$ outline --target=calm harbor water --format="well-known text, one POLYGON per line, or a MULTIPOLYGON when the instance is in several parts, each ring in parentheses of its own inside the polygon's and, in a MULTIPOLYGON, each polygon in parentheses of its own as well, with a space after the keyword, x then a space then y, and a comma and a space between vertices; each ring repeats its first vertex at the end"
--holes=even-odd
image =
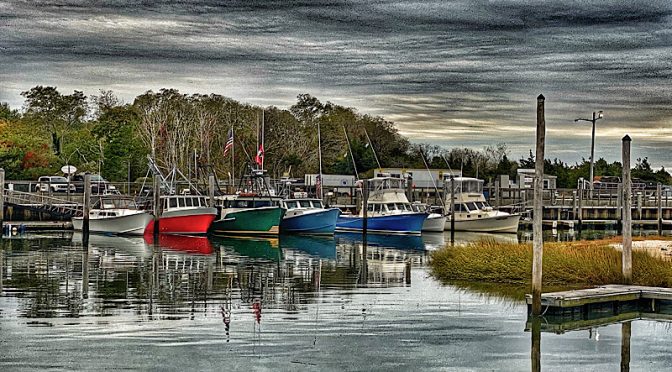
MULTIPOLYGON (((161 237, 157 243, 148 239, 91 235, 88 247, 82 247, 81 235, 66 233, 35 233, 3 239, 0 251, 0 370, 65 370, 128 369, 197 370, 495 370, 518 371, 531 369, 532 332, 526 332, 526 309, 524 303, 467 291, 436 282, 427 271, 428 252, 444 245, 449 235, 428 235, 421 237, 371 237, 365 248, 358 235, 338 235, 334 238, 283 236, 278 239, 250 239, 178 237, 161 237)), ((621 369, 622 324, 615 324, 593 329, 541 334, 541 367, 545 370, 581 371, 621 369)), ((638 320, 631 323, 630 370, 672 370, 672 356, 669 352, 672 330, 669 323, 638 320)), ((482 238, 477 234, 456 234, 458 242, 482 238)), ((492 238, 508 240, 526 239, 525 234, 492 238)), ((571 238, 549 235, 548 240, 571 238)))

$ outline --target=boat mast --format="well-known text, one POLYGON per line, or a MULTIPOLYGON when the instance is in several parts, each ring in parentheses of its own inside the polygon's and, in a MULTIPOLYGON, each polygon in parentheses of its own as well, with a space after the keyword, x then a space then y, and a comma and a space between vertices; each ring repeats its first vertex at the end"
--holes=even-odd
POLYGON ((421 148, 419 151, 424 164, 427 170, 434 187, 435 191, 438 196, 442 206, 444 205, 443 201, 439 192, 437 184, 434 179, 427 162, 423 152, 421 148))
POLYGON ((364 128, 364 130, 368 143, 372 150, 374 157, 379 169, 382 171, 382 168, 378 158, 375 150, 372 143, 367 131, 366 132, 366 128, 364 128))

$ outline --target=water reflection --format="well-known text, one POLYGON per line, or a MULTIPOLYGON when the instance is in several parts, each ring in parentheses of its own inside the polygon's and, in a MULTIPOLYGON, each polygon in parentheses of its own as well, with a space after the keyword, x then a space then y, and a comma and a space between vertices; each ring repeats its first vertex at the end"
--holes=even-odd
MULTIPOLYGON (((534 345, 543 346, 545 369, 565 368, 568 363, 564 350, 588 355, 571 362, 589 369, 618 369, 618 350, 611 348, 606 363, 603 349, 585 347, 566 326, 563 336, 547 332, 547 322, 541 324, 539 339, 531 341, 522 330, 526 312, 523 304, 486 297, 435 282, 426 271, 429 246, 441 244, 441 236, 420 236, 421 248, 404 246, 397 241, 365 243, 355 237, 280 237, 276 239, 256 239, 171 237, 154 240, 91 235, 88 246, 83 246, 81 236, 69 234, 28 235, 23 239, 2 240, 0 252, 0 345, 0 370, 16 369, 31 361, 27 369, 94 369, 101 364, 136 369, 220 369, 223 362, 242 368, 288 370, 292 369, 343 370, 439 369, 484 370, 526 370, 535 365, 534 345)), ((641 336, 633 335, 633 345, 653 350, 644 357, 635 352, 630 356, 633 369, 655 356, 657 370, 672 366, 672 359, 665 347, 672 339, 668 329, 657 329, 641 336)), ((611 328, 604 332, 606 341, 615 339, 611 328)))
POLYGON ((73 234, 64 238, 56 236, 4 243, 1 276, 5 290, 18 299, 20 316, 31 318, 76 317, 87 315, 135 314, 146 319, 157 317, 167 318, 193 317, 194 313, 210 311, 215 301, 219 304, 214 311, 221 312, 225 324, 230 324, 232 307, 250 306, 257 319, 265 307, 287 308, 313 297, 320 288, 409 285, 412 265, 424 265, 426 257, 421 238, 391 240, 390 244, 380 241, 365 245, 354 237, 311 237, 283 236, 279 239, 214 238, 183 236, 160 236, 157 243, 149 236, 144 238, 90 235, 88 246, 82 246, 82 234, 73 234))

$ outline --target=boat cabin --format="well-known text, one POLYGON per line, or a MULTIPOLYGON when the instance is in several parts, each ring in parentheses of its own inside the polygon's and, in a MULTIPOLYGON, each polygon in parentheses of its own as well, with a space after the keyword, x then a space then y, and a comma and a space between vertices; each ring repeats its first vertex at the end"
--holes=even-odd
POLYGON ((169 195, 165 196, 161 196, 162 207, 164 211, 170 210, 191 208, 208 207, 210 206, 207 197, 198 195, 169 195))
POLYGON ((367 211, 370 213, 384 215, 410 213, 414 212, 412 208, 410 203, 398 202, 394 203, 369 203, 367 206, 367 211))
MULTIPOLYGON (((483 195, 483 187, 484 181, 476 178, 462 177, 454 177, 455 189, 455 194, 476 194, 483 195)), ((450 194, 451 188, 451 182, 449 178, 444 180, 444 185, 447 194, 450 194)))
POLYGON ((471 202, 455 202, 455 212, 471 213, 483 211, 488 211, 493 209, 487 202, 483 201, 475 201, 471 202))
POLYGON ((295 209, 323 209, 324 207, 322 200, 318 199, 288 199, 281 202, 282 207, 288 210, 295 209))
POLYGON ((116 196, 107 195, 96 199, 93 203, 89 215, 95 217, 115 217, 123 215, 127 210, 138 210, 140 209, 134 199, 130 197, 116 196))

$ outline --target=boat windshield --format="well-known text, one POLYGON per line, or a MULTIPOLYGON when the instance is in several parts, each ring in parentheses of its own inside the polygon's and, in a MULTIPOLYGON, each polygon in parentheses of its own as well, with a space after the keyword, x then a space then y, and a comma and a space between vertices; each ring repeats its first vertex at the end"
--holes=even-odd
POLYGON ((478 209, 478 208, 474 202, 467 202, 466 205, 469 211, 474 211, 478 209))
POLYGON ((461 190, 460 191, 464 193, 482 193, 483 189, 483 182, 485 181, 479 180, 465 180, 463 181, 462 181, 460 186, 461 190))
POLYGON ((298 201, 285 201, 285 205, 287 209, 294 209, 299 207, 299 205, 298 201))
POLYGON ((308 200, 301 200, 299 202, 302 208, 311 208, 311 202, 308 200))
POLYGON ((110 198, 103 198, 97 202, 94 206, 94 208, 107 209, 137 209, 137 205, 134 200, 130 199, 110 198))

